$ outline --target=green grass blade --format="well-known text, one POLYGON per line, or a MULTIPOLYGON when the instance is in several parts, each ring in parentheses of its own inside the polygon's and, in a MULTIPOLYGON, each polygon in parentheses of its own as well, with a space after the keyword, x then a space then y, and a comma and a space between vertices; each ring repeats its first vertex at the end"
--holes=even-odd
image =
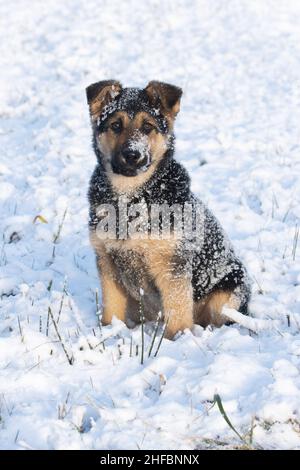
POLYGON ((247 445, 249 444, 245 441, 245 440, 239 433, 232 424, 224 409, 221 399, 219 394, 215 394, 214 397, 214 403, 216 403, 221 414, 224 419, 228 425, 234 432, 239 438, 241 441, 247 445))

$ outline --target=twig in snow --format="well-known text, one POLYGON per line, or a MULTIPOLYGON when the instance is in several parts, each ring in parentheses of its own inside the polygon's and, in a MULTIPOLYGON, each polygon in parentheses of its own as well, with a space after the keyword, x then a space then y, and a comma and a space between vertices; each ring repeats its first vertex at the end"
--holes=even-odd
POLYGON ((255 424, 254 426, 255 416, 252 416, 250 431, 249 436, 249 442, 252 447, 253 441, 253 436, 254 430, 255 424))
POLYGON ((18 430, 15 437, 14 442, 14 443, 18 443, 17 442, 19 436, 20 430, 18 430))
POLYGON ((133 338, 131 333, 130 344, 130 350, 129 357, 132 357, 133 343, 133 338))
POLYGON ((18 322, 19 330, 21 338, 21 342, 24 343, 24 337, 23 330, 21 324, 19 314, 17 318, 18 320, 18 322))
POLYGON ((58 229, 55 235, 54 234, 53 243, 56 244, 58 242, 61 232, 65 219, 67 212, 67 208, 66 208, 63 214, 61 222, 59 224, 58 229))
POLYGON ((49 307, 48 310, 47 318, 46 331, 46 336, 48 336, 49 332, 49 326, 50 320, 49 307))
POLYGON ((65 346, 63 342, 56 323, 52 312, 50 307, 48 307, 48 312, 51 318, 56 331, 57 336, 62 346, 63 350, 70 365, 72 365, 74 362, 74 357, 72 356, 70 357, 65 346))
POLYGON ((272 200, 272 219, 274 218, 275 212, 275 206, 278 210, 279 206, 279 205, 276 197, 274 192, 273 191, 272 200))
POLYGON ((253 276, 254 279, 258 286, 258 294, 263 295, 264 293, 264 292, 261 286, 255 276, 253 276))
POLYGON ((66 295, 68 295, 66 288, 66 281, 67 283, 66 278, 64 281, 62 297, 61 300, 58 314, 57 319, 57 324, 59 323, 60 319, 61 311, 62 313, 63 304, 65 296, 66 295))
POLYGON ((96 315, 98 318, 98 324, 101 335, 102 334, 102 330, 101 321, 100 317, 102 312, 101 309, 99 302, 99 298, 98 289, 95 290, 95 295, 96 311, 96 315))
POLYGON ((56 245, 59 239, 61 232, 65 219, 67 212, 67 208, 66 208, 63 215, 61 222, 59 224, 58 229, 56 233, 53 238, 53 244, 52 259, 50 263, 54 262, 56 250, 56 245))
POLYGON ((157 318, 154 331, 153 336, 149 350, 148 355, 149 358, 153 349, 156 338, 158 333, 159 325, 161 317, 161 312, 158 312, 157 318))
POLYGON ((164 337, 166 330, 170 317, 170 315, 169 315, 165 324, 160 340, 158 344, 158 346, 154 355, 154 357, 156 357, 158 353, 161 346, 162 341, 164 337))
POLYGON ((141 325, 142 344, 141 347, 141 362, 142 366, 144 362, 144 316, 143 303, 142 298, 143 300, 143 293, 144 295, 143 289, 140 289, 140 295, 139 310, 141 325))
POLYGON ((65 401, 61 404, 63 405, 58 404, 58 419, 63 420, 69 412, 71 408, 67 409, 68 402, 70 397, 70 392, 68 392, 65 401))
POLYGON ((296 254, 298 242, 299 236, 299 227, 296 223, 295 230, 295 232, 294 236, 293 245, 292 256, 294 262, 295 260, 296 254))

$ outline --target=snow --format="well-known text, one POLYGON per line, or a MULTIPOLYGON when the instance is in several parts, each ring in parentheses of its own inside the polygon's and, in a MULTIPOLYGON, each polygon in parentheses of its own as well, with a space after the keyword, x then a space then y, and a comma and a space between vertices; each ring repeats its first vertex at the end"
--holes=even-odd
POLYGON ((1 152, 0 175, 1 234, 0 257, 0 449, 161 449, 236 448, 242 445, 212 402, 217 392, 234 427, 244 436, 254 422, 253 447, 268 449, 300 449, 300 259, 300 248, 296 244, 300 215, 300 3, 292 0, 223 0, 123 2, 91 0, 40 1, 16 0, 13 4, 0 0, 0 130, 1 152), (216 329, 196 327, 172 341, 164 340, 154 358, 161 334, 159 330, 150 359, 148 353, 155 324, 145 324, 145 364, 141 364, 141 327, 129 331, 119 320, 99 331, 95 293, 99 283, 87 232, 88 210, 86 196, 89 178, 95 164, 85 89, 91 82, 114 77, 127 86, 144 86, 151 80, 163 80, 183 87, 184 93, 176 127, 177 157, 191 173, 193 189, 217 215, 248 269, 253 282, 251 317, 243 326, 237 324, 216 329), (49 306, 62 338, 64 350, 49 316, 49 306), (70 366, 65 352, 75 360, 70 366))
POLYGON ((141 171, 145 171, 149 165, 150 161, 150 156, 148 139, 147 139, 146 135, 143 135, 139 132, 138 132, 134 134, 132 138, 129 142, 129 146, 130 150, 139 152, 141 156, 140 159, 142 159, 146 158, 146 162, 140 170, 141 171))

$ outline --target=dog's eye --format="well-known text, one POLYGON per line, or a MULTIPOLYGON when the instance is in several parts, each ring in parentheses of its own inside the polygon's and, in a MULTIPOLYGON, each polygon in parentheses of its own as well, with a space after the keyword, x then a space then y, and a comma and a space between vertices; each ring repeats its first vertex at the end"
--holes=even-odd
POLYGON ((146 134, 149 134, 154 128, 154 127, 151 123, 147 122, 144 122, 142 128, 142 132, 146 134))
POLYGON ((110 126, 112 130, 116 133, 120 133, 122 130, 122 123, 119 119, 118 121, 113 122, 110 126))

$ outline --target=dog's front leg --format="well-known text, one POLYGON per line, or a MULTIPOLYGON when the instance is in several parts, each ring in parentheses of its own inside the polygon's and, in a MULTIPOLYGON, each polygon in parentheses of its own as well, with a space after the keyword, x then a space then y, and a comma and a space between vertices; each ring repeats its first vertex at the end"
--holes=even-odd
POLYGON ((178 264, 175 257, 177 246, 177 241, 172 243, 170 240, 163 241, 159 240, 149 247, 152 247, 146 252, 146 256, 151 275, 155 282, 156 286, 159 290, 165 322, 167 322, 165 337, 170 339, 174 337, 177 332, 193 326, 193 298, 192 275, 191 269, 189 269, 189 265, 181 258, 178 264))
POLYGON ((190 278, 186 277, 173 277, 165 274, 161 276, 159 284, 165 323, 167 322, 165 337, 169 339, 172 339, 178 331, 182 331, 187 328, 191 328, 193 325, 193 291, 190 278))
POLYGON ((180 277, 178 278, 171 278, 167 284, 163 284, 160 288, 165 321, 167 322, 165 337, 170 339, 174 337, 177 332, 193 326, 193 292, 190 279, 180 277))
POLYGON ((127 296, 125 290, 119 281, 112 262, 109 256, 101 254, 103 255, 97 260, 97 264, 101 282, 102 290, 102 299, 103 307, 102 324, 107 325, 111 323, 113 315, 119 319, 125 322, 127 303, 127 296))

